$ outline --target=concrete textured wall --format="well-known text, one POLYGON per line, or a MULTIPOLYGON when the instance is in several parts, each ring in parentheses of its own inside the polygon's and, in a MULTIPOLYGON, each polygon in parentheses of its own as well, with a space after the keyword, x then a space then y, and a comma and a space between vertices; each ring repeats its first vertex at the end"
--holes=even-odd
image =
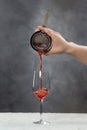
MULTIPOLYGON (((0 112, 39 112, 39 102, 33 94, 31 89, 32 85, 33 70, 38 69, 39 65, 39 61, 38 54, 31 48, 30 43, 30 38, 33 33, 35 28, 43 23, 43 17, 47 9, 51 10, 50 11, 50 15, 48 20, 48 24, 47 26, 55 30, 60 32, 68 41, 72 41, 82 45, 87 45, 87 0, 30 0, 0 0, 0 112)), ((43 57, 43 69, 46 69, 50 75, 51 89, 50 93, 48 97, 44 102, 44 112, 62 112, 67 113, 65 112, 74 113, 87 112, 87 66, 81 63, 81 62, 70 56, 64 54, 62 55, 54 55, 46 57, 43 57)))

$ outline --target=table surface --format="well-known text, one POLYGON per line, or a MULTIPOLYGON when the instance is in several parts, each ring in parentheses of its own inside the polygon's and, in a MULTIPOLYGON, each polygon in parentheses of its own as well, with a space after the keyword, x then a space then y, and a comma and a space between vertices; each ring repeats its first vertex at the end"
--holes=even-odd
POLYGON ((45 121, 49 121, 51 123, 48 125, 43 125, 35 124, 32 122, 39 120, 40 118, 40 117, 39 113, 0 113, 0 130, 87 130, 87 114, 70 114, 54 113, 43 113, 43 118, 45 121))

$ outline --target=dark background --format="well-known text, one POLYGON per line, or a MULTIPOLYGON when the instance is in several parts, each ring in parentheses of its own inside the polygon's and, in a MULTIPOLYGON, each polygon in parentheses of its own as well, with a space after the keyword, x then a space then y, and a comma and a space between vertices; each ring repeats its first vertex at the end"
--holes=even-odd
MULTIPOLYGON (((0 112, 39 112, 39 102, 33 94, 31 89, 32 85, 32 81, 33 73, 34 69, 38 69, 39 65, 39 58, 37 53, 31 48, 30 43, 30 38, 33 33, 36 26, 43 24, 43 17, 47 9, 51 10, 50 11, 50 15, 48 21, 48 27, 60 32, 68 41, 72 41, 78 44, 87 45, 87 0, 30 0, 0 0, 0 112)), ((81 62, 72 57, 68 55, 62 54, 64 55, 54 55, 46 57, 43 57, 43 68, 49 72, 50 76, 51 85, 51 89, 50 93, 48 97, 44 102, 44 112, 61 112, 80 113, 87 112, 87 65, 82 64, 81 62)))

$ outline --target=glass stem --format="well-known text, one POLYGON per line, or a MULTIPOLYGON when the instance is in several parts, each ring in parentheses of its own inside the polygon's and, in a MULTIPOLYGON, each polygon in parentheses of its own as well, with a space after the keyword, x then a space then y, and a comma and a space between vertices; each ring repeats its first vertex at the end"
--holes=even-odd
POLYGON ((43 100, 40 100, 40 122, 44 121, 43 120, 42 118, 43 108, 43 100))

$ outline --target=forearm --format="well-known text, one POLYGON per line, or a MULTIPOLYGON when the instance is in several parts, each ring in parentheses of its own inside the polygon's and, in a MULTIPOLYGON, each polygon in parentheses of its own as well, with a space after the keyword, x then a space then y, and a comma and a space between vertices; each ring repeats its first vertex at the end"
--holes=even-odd
POLYGON ((85 64, 87 64, 87 46, 84 46, 78 45, 74 43, 71 42, 67 44, 67 48, 66 53, 73 56, 78 59, 85 64))

